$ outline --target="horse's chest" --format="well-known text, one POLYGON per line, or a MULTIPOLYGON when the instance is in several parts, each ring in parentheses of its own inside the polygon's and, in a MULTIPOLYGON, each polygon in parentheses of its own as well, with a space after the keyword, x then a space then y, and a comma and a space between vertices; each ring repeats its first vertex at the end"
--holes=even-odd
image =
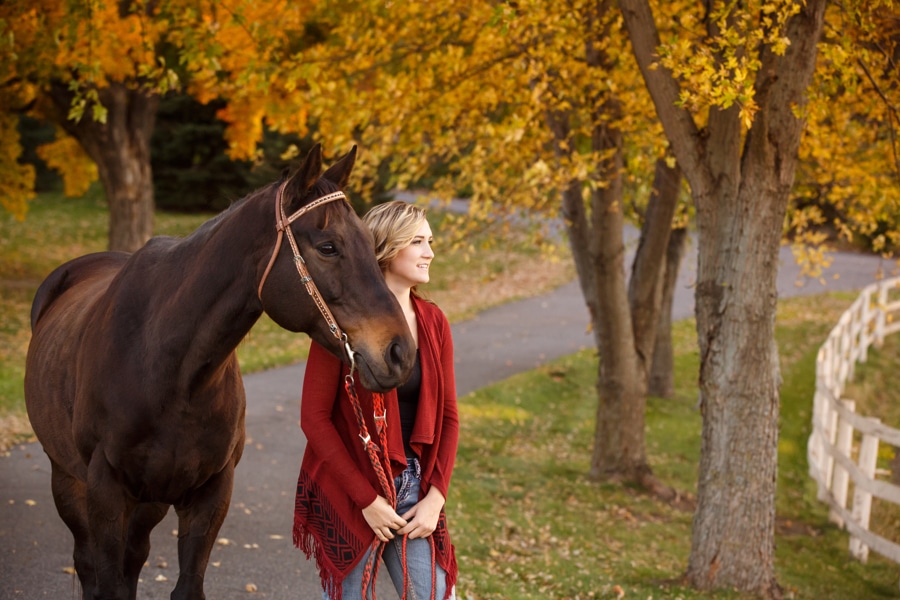
POLYGON ((132 494, 140 499, 175 503, 187 493, 203 485, 216 475, 235 466, 241 454, 244 438, 243 411, 225 410, 197 413, 187 410, 180 410, 154 422, 131 422, 125 434, 100 442, 105 448, 103 455, 113 470, 119 473, 130 489, 132 494))
POLYGON ((222 430, 221 435, 213 436, 199 432, 195 434, 175 437, 163 435, 147 443, 141 448, 132 448, 123 454, 117 464, 112 464, 113 469, 121 472, 123 480, 127 481, 132 493, 140 499, 176 503, 188 493, 204 485, 212 478, 224 470, 233 468, 240 456, 242 441, 222 430))

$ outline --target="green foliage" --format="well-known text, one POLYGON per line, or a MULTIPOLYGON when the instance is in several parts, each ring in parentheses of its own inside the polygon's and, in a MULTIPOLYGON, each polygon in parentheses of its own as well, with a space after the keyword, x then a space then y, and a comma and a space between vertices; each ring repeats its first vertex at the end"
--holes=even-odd
POLYGON ((18 130, 20 135, 22 150, 22 154, 19 160, 24 163, 33 165, 35 172, 35 192, 44 192, 58 190, 62 187, 59 175, 48 167, 44 161, 39 157, 36 151, 39 146, 52 142, 55 137, 55 127, 45 122, 24 115, 19 118, 18 130))
POLYGON ((204 105, 185 95, 170 95, 161 102, 151 143, 151 161, 154 183, 154 198, 157 207, 164 210, 205 211, 222 210, 254 188, 249 183, 252 164, 248 161, 231 160, 226 154, 227 144, 224 139, 225 124, 216 118, 216 113, 225 103, 214 102, 204 105))
POLYGON ((226 105, 222 99, 203 104, 186 94, 171 94, 161 102, 151 146, 156 206, 163 210, 194 211, 219 211, 251 192, 279 178, 284 169, 291 167, 297 155, 304 155, 312 146, 310 139, 291 134, 282 134, 265 127, 255 160, 231 159, 228 154, 228 144, 225 138, 226 124, 217 116, 226 105))

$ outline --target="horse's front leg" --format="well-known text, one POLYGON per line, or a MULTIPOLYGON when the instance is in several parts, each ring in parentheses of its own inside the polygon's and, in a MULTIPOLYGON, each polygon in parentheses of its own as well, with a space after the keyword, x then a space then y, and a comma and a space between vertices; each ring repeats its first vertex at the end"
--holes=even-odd
POLYGON ((51 488, 54 500, 58 513, 73 535, 74 543, 73 557, 76 572, 82 587, 84 600, 93 600, 95 589, 96 576, 91 558, 90 537, 86 506, 85 483, 70 474, 62 467, 51 459, 51 488))
POLYGON ((123 571, 126 541, 126 525, 133 503, 106 460, 102 449, 98 447, 95 451, 88 467, 86 494, 87 519, 89 528, 91 555, 96 578, 96 587, 95 598, 99 600, 128 600, 131 595, 123 571))
POLYGON ((169 505, 157 503, 146 503, 137 505, 131 515, 129 522, 128 534, 124 565, 124 574, 130 590, 129 598, 137 599, 137 589, 140 573, 150 552, 150 535, 153 529, 166 515, 169 505))
POLYGON ((229 508, 234 480, 234 465, 228 464, 224 469, 191 494, 187 504, 175 506, 179 521, 178 533, 179 575, 177 584, 171 595, 171 600, 204 600, 203 582, 211 551, 229 508))

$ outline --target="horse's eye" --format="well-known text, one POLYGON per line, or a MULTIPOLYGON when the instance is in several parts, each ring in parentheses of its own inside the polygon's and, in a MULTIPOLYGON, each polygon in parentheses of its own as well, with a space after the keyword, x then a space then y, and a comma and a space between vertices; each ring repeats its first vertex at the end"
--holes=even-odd
POLYGON ((316 247, 319 253, 324 256, 334 256, 338 254, 337 248, 335 244, 331 242, 326 242, 316 247))

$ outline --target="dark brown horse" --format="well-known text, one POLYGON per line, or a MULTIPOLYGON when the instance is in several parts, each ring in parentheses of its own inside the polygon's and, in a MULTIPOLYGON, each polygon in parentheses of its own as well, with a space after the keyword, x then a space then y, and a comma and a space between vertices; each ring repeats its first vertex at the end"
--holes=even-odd
POLYGON ((74 536, 74 561, 85 599, 135 599, 139 574, 149 552, 149 534, 173 505, 178 515, 179 576, 172 599, 204 599, 203 581, 211 549, 229 508, 235 470, 245 442, 245 396, 235 348, 264 311, 285 329, 306 333, 337 355, 347 357, 341 333, 347 335, 363 385, 382 392, 406 380, 416 352, 404 316, 377 266, 370 234, 340 193, 354 165, 356 148, 321 175, 322 153, 318 145, 290 177, 253 193, 183 239, 156 237, 134 254, 102 252, 75 259, 55 269, 38 289, 32 308, 32 337, 26 362, 25 393, 30 421, 52 464, 52 490, 58 512, 74 536), (282 234, 276 234, 276 223, 288 223, 282 234))

